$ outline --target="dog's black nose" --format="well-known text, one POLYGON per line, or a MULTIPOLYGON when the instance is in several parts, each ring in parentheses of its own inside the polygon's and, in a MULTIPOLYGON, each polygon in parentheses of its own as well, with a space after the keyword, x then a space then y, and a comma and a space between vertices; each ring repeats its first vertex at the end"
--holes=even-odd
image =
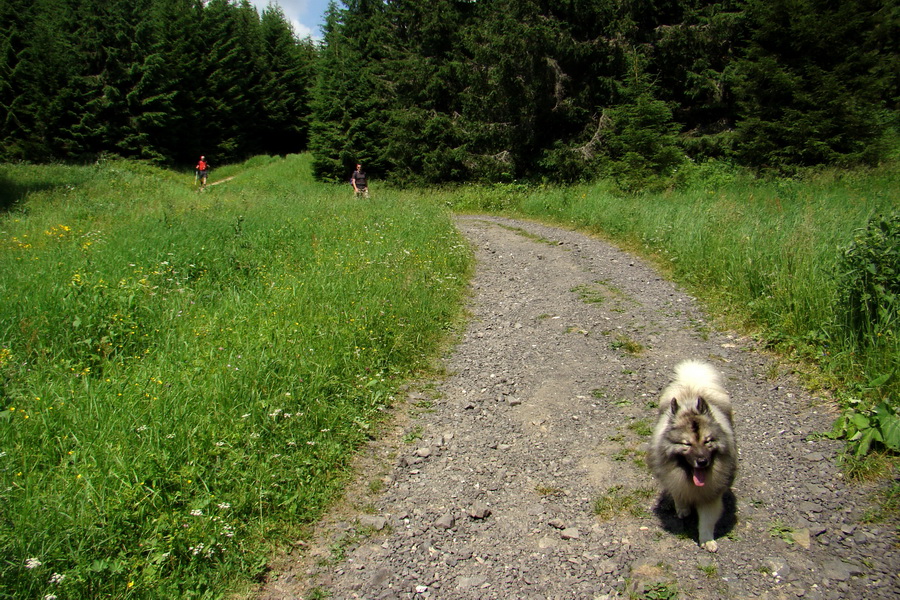
POLYGON ((701 457, 696 459, 695 464, 697 468, 704 468, 708 466, 709 464, 709 459, 704 457, 701 457))

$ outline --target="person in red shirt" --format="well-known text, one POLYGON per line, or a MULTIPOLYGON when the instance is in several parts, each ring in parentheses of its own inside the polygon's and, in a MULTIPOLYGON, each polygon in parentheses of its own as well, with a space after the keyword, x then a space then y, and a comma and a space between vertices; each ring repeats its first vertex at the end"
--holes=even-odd
POLYGON ((205 160, 205 156, 201 156, 199 161, 196 167, 197 174, 201 188, 205 187, 207 179, 208 171, 208 164, 205 160))

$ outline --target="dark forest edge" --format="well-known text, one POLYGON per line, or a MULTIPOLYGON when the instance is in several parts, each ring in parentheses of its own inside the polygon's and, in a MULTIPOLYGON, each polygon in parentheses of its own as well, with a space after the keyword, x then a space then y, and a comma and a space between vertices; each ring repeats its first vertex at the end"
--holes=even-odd
POLYGON ((104 152, 172 165, 192 164, 203 153, 215 166, 256 155, 312 151, 317 179, 342 182, 361 160, 371 176, 401 184, 456 182, 572 182, 613 179, 623 193, 672 188, 686 164, 715 160, 787 176, 809 166, 873 166, 888 158, 896 143, 900 94, 900 41, 892 33, 900 20, 893 0, 807 1, 739 0, 627 4, 614 0, 434 0, 354 0, 329 6, 322 41, 297 40, 277 5, 259 13, 245 0, 5 0, 0 7, 0 103, 8 114, 0 126, 0 160, 91 161, 104 152))

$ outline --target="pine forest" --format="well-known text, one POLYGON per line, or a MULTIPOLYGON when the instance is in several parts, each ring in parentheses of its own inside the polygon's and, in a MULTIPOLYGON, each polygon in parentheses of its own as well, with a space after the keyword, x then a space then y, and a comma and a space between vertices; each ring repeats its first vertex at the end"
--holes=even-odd
POLYGON ((329 5, 322 40, 298 39, 277 3, 259 13, 247 0, 0 0, 0 161, 88 162, 105 153, 184 167, 204 153, 216 165, 258 155, 312 151, 316 178, 326 181, 344 180, 356 162, 364 161, 370 174, 402 184, 527 180, 569 182, 609 177, 628 189, 671 180, 685 161, 723 160, 755 169, 787 173, 811 165, 855 166, 879 163, 896 148, 900 78, 900 6, 896 0, 483 0, 350 0, 329 5))

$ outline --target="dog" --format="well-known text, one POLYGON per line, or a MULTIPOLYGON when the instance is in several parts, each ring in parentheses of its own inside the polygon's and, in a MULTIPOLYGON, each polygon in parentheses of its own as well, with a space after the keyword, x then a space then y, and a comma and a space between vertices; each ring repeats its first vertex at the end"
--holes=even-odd
POLYGON ((720 374, 710 365, 702 361, 688 360, 676 365, 674 379, 663 391, 660 397, 658 422, 653 434, 648 454, 648 464, 664 491, 673 497, 678 517, 684 519, 695 508, 698 515, 698 536, 700 546, 710 552, 718 552, 718 545, 714 538, 714 529, 723 512, 723 496, 733 483, 737 470, 737 449, 733 427, 733 414, 729 396, 722 386, 720 374))

